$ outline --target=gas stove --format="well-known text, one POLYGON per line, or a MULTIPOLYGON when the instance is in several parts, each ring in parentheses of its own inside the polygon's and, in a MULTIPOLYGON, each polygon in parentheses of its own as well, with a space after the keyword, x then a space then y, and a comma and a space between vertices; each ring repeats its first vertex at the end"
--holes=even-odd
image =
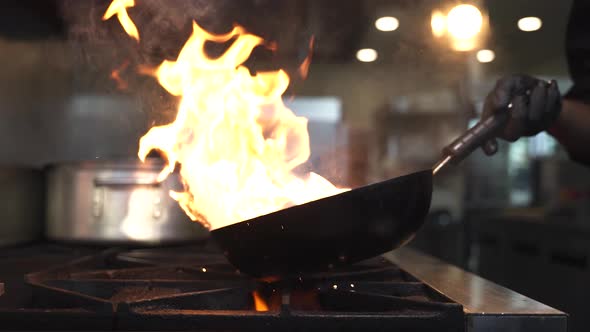
POLYGON ((562 312, 434 258, 408 248, 402 248, 381 257, 320 273, 301 275, 281 280, 256 280, 235 270, 212 243, 188 246, 140 248, 111 248, 45 243, 0 250, 0 330, 155 331, 369 331, 552 331, 565 332, 568 328, 568 316, 562 312))
POLYGON ((154 248, 112 248, 108 249, 50 244, 43 244, 24 248, 4 249, 0 255, 0 282, 4 283, 4 293, 0 298, 0 330, 132 330, 153 331, 157 330, 228 331, 346 330, 431 331, 435 326, 437 331, 465 331, 465 320, 463 307, 383 258, 377 258, 346 267, 312 275, 300 275, 287 280, 255 280, 236 271, 213 245, 154 248))

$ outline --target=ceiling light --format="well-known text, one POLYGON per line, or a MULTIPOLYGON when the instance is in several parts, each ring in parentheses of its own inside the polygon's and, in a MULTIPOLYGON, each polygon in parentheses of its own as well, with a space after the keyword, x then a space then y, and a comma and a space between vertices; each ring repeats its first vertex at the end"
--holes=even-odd
POLYGON ((482 49, 477 52, 476 55, 477 60, 481 63, 487 63, 491 62, 495 59, 495 55, 494 51, 487 49, 482 49))
POLYGON ((376 20, 375 22, 375 26, 378 30, 387 32, 396 30, 399 26, 399 21, 397 18, 389 16, 385 16, 387 17, 382 17, 376 20))
POLYGON ((441 37, 445 34, 446 30, 446 17, 442 12, 437 10, 432 13, 431 20, 431 26, 433 34, 436 37, 441 37))
POLYGON ((447 15, 447 21, 446 19, 447 28, 452 37, 459 39, 469 39, 474 37, 481 31, 483 23, 483 17, 481 11, 475 6, 467 4, 461 4, 451 9, 447 15))
POLYGON ((529 32, 538 30, 540 29, 542 25, 542 21, 540 18, 536 17, 524 17, 518 20, 518 28, 523 31, 529 32))
POLYGON ((470 51, 471 51, 476 48, 477 44, 477 39, 476 41, 473 37, 472 39, 455 39, 451 40, 451 46, 454 50, 463 52, 470 51))
POLYGON ((361 49, 357 51, 356 56, 359 61, 364 62, 372 62, 376 60, 378 56, 378 54, 376 50, 369 48, 364 48, 366 49, 361 49))

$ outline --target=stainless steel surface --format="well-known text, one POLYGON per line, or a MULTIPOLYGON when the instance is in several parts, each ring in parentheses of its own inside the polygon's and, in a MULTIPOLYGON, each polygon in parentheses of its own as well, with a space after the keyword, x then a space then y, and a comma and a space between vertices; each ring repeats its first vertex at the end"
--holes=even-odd
POLYGON ((33 169, 24 168, 0 167, 0 246, 17 244, 32 241, 39 237, 42 233, 43 221, 44 199, 44 180, 42 171, 33 169))
POLYGON ((179 190, 181 187, 176 173, 172 174, 167 180, 161 183, 157 182, 157 176, 163 167, 163 163, 156 161, 150 161, 143 163, 133 160, 99 161, 61 164, 50 168, 48 175, 48 236, 53 239, 75 241, 108 242, 131 242, 154 243, 199 240, 208 236, 208 232, 199 224, 191 221, 169 195, 170 190, 179 190))
POLYGON ((437 163, 433 168, 433 175, 435 175, 451 160, 451 156, 446 156, 446 157, 438 162, 437 163))
POLYGON ((466 326, 468 331, 567 331, 567 315, 562 312, 470 273, 432 257, 407 248, 402 248, 386 254, 384 256, 408 272, 444 294, 453 300, 463 305, 467 318, 466 326))

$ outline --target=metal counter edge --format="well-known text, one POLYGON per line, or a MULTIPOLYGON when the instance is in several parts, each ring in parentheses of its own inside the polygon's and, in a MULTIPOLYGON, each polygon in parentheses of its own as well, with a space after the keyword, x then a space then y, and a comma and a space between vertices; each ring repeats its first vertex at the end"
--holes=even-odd
POLYGON ((567 314, 462 269, 433 257, 408 248, 399 248, 382 256, 396 264, 401 268, 451 299, 463 305, 466 318, 466 331, 470 332, 497 331, 538 331, 567 332, 568 318, 567 314))

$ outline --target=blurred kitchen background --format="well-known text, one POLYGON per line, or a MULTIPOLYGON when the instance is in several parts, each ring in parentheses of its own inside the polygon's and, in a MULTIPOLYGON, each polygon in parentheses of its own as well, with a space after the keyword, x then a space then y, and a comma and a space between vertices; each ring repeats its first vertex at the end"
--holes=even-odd
MULTIPOLYGON (((571 1, 502 0, 476 1, 391 0, 303 1, 242 0, 140 1, 129 12, 143 36, 139 45, 127 37, 115 19, 104 22, 100 19, 110 1, 3 1, 0 13, 0 164, 42 167, 56 162, 135 157, 139 138, 153 125, 171 122, 175 115, 175 101, 151 78, 137 74, 138 65, 156 65, 166 58, 173 59, 190 33, 190 18, 196 19, 204 28, 216 32, 228 31, 234 21, 278 45, 276 54, 263 51, 254 54, 252 68, 286 68, 293 80, 284 100, 297 114, 308 116, 312 147, 311 166, 337 184, 354 187, 432 167, 439 157, 441 148, 479 119, 484 98, 499 77, 513 73, 524 73, 548 79, 556 79, 563 93, 571 86, 565 56, 565 32, 571 1), (312 35, 314 39, 313 57, 306 80, 296 70, 307 55, 312 35)), ((584 315, 590 290, 590 170, 570 161, 561 147, 546 133, 510 144, 501 141, 499 152, 491 158, 478 151, 460 165, 437 174, 430 218, 421 233, 410 245, 573 315, 573 328, 590 324, 590 315, 584 315)))

